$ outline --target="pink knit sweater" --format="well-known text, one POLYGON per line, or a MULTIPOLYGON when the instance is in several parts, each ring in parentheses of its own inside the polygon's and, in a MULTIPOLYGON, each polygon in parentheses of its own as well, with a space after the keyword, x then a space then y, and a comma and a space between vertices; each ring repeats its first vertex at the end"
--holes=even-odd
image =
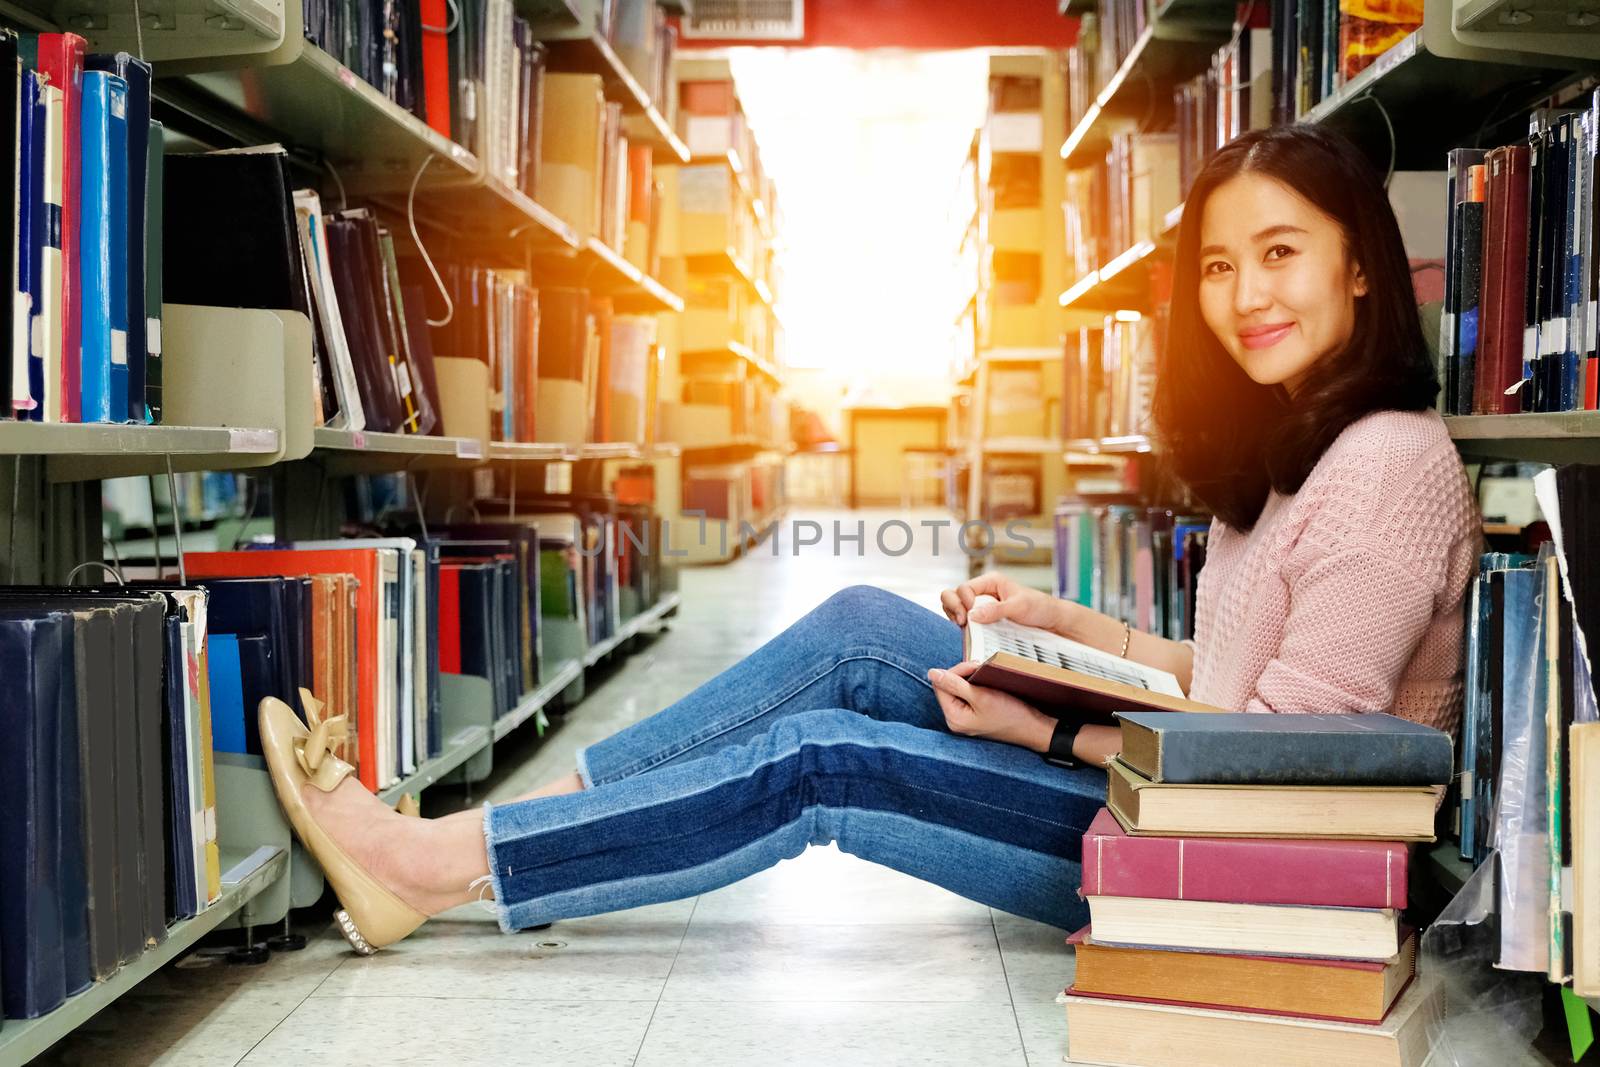
POLYGON ((1317 713, 1385 711, 1453 733, 1460 717, 1464 597, 1480 552, 1481 523, 1465 470, 1436 413, 1386 411, 1370 414, 1345 429, 1323 455, 1295 495, 1271 494, 1254 529, 1244 533, 1213 520, 1198 591, 1192 699, 1231 710, 1317 713))

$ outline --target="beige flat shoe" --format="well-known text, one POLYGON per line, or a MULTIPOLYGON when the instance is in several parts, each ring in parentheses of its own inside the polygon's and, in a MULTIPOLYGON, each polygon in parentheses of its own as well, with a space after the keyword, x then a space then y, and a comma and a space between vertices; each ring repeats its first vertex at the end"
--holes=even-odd
POLYGON ((345 716, 322 717, 322 703, 302 688, 300 695, 312 728, 308 729, 285 702, 273 697, 264 698, 257 709, 262 748, 278 800, 300 840, 318 862, 343 907, 334 915, 341 932, 359 955, 371 955, 380 948, 403 939, 426 921, 427 916, 412 908, 351 859, 315 821, 305 803, 301 788, 306 784, 331 793, 355 768, 333 753, 348 733, 345 716))

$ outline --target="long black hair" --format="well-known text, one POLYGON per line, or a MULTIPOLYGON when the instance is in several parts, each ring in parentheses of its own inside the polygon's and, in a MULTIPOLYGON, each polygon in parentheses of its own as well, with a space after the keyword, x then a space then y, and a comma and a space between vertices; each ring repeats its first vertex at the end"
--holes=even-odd
POLYGON ((1175 256, 1168 336, 1159 364, 1152 410, 1159 438, 1176 474, 1216 516, 1238 530, 1253 528, 1270 492, 1295 493, 1329 445, 1350 423, 1376 410, 1422 410, 1432 406, 1439 387, 1416 307, 1407 256, 1383 183, 1353 143, 1319 125, 1287 125, 1245 133, 1216 152, 1200 172, 1185 203, 1175 256), (1336 222, 1341 227, 1347 252, 1363 271, 1368 292, 1356 300, 1354 329, 1345 348, 1318 361, 1290 403, 1284 387, 1257 385, 1233 359, 1203 321, 1199 305, 1201 221, 1207 199, 1221 184, 1244 172, 1275 178, 1336 222))

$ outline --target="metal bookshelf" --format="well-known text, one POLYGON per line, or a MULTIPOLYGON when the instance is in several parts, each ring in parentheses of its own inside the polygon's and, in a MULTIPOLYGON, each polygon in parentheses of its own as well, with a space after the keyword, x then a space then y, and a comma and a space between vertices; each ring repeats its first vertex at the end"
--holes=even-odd
POLYGON ((535 716, 571 684, 582 676, 584 664, 576 659, 567 659, 557 665, 548 680, 524 697, 513 710, 494 721, 492 728, 492 740, 497 741, 507 736, 529 719, 535 716))
POLYGON ((623 623, 613 635, 586 650, 584 654, 584 666, 593 666, 627 640, 652 627, 666 615, 676 610, 680 605, 681 595, 675 592, 666 595, 654 605, 623 623))
POLYGON ((44 456, 49 476, 82 480, 97 477, 96 457, 115 467, 117 475, 127 473, 128 456, 143 456, 143 473, 163 473, 169 457, 181 457, 206 464, 210 469, 225 470, 258 467, 280 452, 280 432, 276 429, 237 427, 206 427, 157 425, 33 423, 0 420, 0 456, 44 456))
POLYGON ((109 978, 72 997, 56 1010, 33 1020, 6 1020, 0 1031, 0 1064, 22 1064, 39 1055, 166 964, 182 954, 288 872, 288 853, 282 848, 264 847, 236 860, 223 874, 221 898, 199 915, 168 928, 166 940, 123 967, 109 978))
POLYGON ((689 162, 689 150, 632 72, 628 69, 609 42, 598 33, 589 32, 573 38, 555 36, 546 40, 550 48, 550 67, 551 71, 597 74, 602 78, 607 98, 622 104, 624 109, 624 131, 632 142, 650 144, 656 151, 657 158, 665 162, 689 162))
POLYGON ((377 797, 392 806, 403 795, 420 791, 439 782, 442 778, 488 746, 496 739, 485 726, 472 726, 460 731, 446 743, 441 755, 425 762, 414 772, 395 784, 379 792, 377 797))

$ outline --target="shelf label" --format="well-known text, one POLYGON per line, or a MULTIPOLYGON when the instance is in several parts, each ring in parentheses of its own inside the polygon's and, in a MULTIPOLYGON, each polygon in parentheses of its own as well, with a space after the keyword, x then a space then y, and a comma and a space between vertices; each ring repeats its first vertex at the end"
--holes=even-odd
POLYGON ((363 450, 367 449, 367 438, 364 430, 357 430, 352 432, 351 443, 353 448, 363 450))
POLYGON ((469 459, 482 459, 484 454, 482 442, 476 439, 463 438, 456 440, 455 453, 458 458, 469 459))
POLYGON ((230 428, 228 432, 228 451, 232 453, 262 453, 275 451, 278 443, 278 432, 273 429, 230 428))
POLYGON ((355 73, 348 67, 341 66, 338 71, 338 79, 346 88, 355 89, 358 85, 358 79, 355 73))
POLYGON ((570 462, 561 461, 548 463, 544 469, 544 493, 549 494, 565 495, 571 492, 572 480, 571 476, 572 466, 570 462))

